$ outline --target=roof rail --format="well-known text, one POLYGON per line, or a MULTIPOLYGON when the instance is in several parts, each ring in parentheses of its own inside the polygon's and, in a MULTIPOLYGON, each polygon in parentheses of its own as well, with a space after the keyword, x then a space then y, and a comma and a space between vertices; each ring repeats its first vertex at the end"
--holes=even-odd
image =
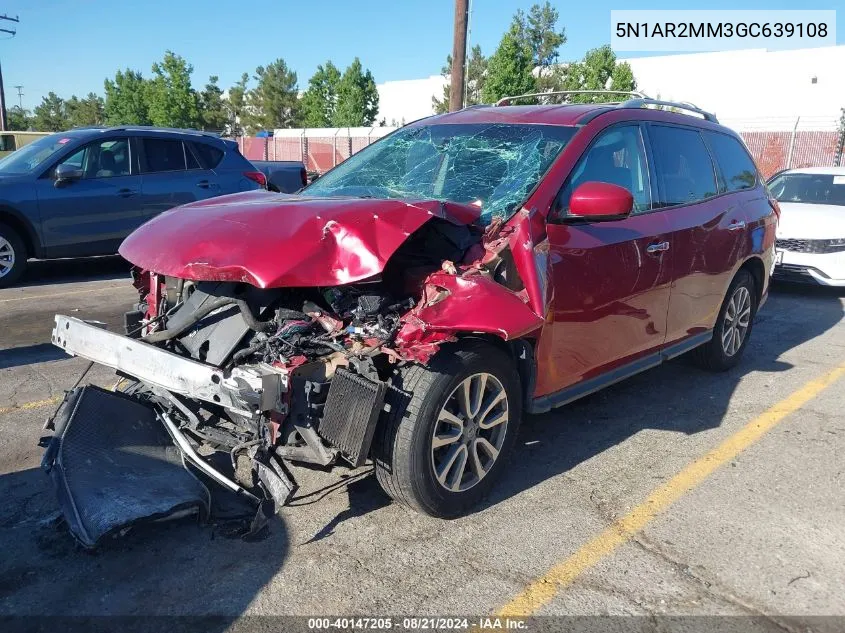
POLYGON ((105 129, 109 131, 140 131, 187 134, 202 136, 219 137, 221 134, 214 132, 183 128, 175 128, 146 125, 133 125, 125 125, 113 126, 105 129))
POLYGON ((625 95, 632 96, 639 99, 648 99, 645 95, 641 93, 633 91, 601 90, 570 90, 566 91, 557 91, 530 93, 505 97, 497 101, 494 106, 503 106, 510 105, 512 101, 520 99, 581 94, 605 95, 610 94, 625 95))
POLYGON ((626 101, 616 106, 618 108, 640 108, 651 105, 676 108, 697 114, 701 116, 706 120, 714 123, 718 123, 716 116, 712 113, 703 110, 688 102, 678 102, 658 100, 649 98, 639 98, 626 101))

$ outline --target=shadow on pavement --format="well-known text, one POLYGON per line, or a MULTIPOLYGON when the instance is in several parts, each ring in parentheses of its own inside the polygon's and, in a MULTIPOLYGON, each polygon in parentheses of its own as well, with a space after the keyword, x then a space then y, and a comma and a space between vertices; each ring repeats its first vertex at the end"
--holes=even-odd
POLYGON ((62 350, 50 343, 40 343, 21 347, 0 350, 0 369, 4 369, 38 363, 61 360, 68 358, 67 354, 62 350))
MULTIPOLYGON (((682 357, 546 414, 524 417, 511 465, 483 507, 488 507, 562 473, 622 442, 644 429, 675 431, 689 435, 720 426, 736 387, 745 375, 753 372, 778 373, 790 369, 792 365, 779 359, 785 352, 825 333, 843 321, 842 290, 777 284, 770 294, 769 300, 758 315, 749 345, 739 365, 726 373, 711 373, 695 367, 688 358, 682 357)), ((643 468, 649 468, 649 456, 643 455, 643 468)), ((772 393, 772 403, 785 394, 772 393)))
POLYGON ((32 287, 50 284, 67 283, 116 279, 129 279, 130 264, 118 255, 72 259, 40 260, 31 260, 22 278, 14 287, 32 287))

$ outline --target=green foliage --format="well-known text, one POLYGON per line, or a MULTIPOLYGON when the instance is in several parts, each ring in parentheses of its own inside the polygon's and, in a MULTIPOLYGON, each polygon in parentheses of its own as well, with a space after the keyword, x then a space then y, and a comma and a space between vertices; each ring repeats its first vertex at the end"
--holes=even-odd
POLYGON ((198 96, 191 84, 191 75, 194 67, 187 63, 184 58, 167 50, 162 62, 153 64, 152 70, 153 74, 146 91, 150 120, 153 125, 166 127, 189 128, 197 126, 200 121, 198 102, 198 96))
POLYGON ((351 127, 372 125, 378 113, 379 96, 372 73, 368 70, 364 71, 360 60, 356 57, 340 78, 337 88, 337 104, 332 121, 333 127, 351 127))
MULTIPOLYGON (((617 64, 615 55, 608 44, 587 52, 584 59, 580 62, 571 64, 565 71, 563 83, 563 90, 618 90, 631 91, 636 89, 636 82, 630 67, 627 63, 617 64)), ((572 95, 570 100, 574 103, 599 103, 619 100, 623 97, 618 94, 609 93, 604 95, 572 95)))
POLYGON ((33 124, 33 121, 29 111, 24 109, 17 105, 9 109, 7 114, 8 118, 9 129, 13 131, 28 131, 33 124))
POLYGON ((114 80, 106 79, 104 83, 106 96, 104 105, 105 121, 108 125, 146 125, 151 124, 146 92, 146 81, 139 72, 127 69, 123 71, 117 71, 114 80))
POLYGON ((535 79, 532 73, 533 67, 533 55, 525 36, 525 29, 518 13, 508 30, 503 37, 497 49, 488 61, 487 76, 482 89, 482 96, 485 103, 493 103, 506 96, 515 95, 532 92, 535 88, 535 79))
MULTIPOLYGON (((466 90, 465 106, 476 105, 482 103, 482 92, 487 71, 488 61, 482 52, 480 46, 475 45, 471 50, 466 66, 465 76, 466 90)), ((436 114, 449 112, 450 86, 447 82, 444 87, 442 101, 432 96, 432 104, 436 114)), ((452 57, 448 54, 446 63, 440 71, 444 78, 450 79, 452 57)))
POLYGON ((51 91, 47 96, 42 98, 41 104, 35 107, 33 124, 36 130, 53 132, 65 130, 69 127, 65 104, 64 100, 51 91))
POLYGON ((330 127, 335 118, 338 99, 338 91, 341 80, 341 74, 339 70, 331 61, 327 61, 325 65, 318 66, 316 71, 309 81, 308 89, 304 93, 301 100, 302 112, 302 123, 304 127, 330 127))
POLYGON ((557 24, 559 17, 558 11, 548 1, 543 5, 535 4, 530 8, 524 30, 526 41, 532 52, 532 58, 536 73, 536 91, 548 91, 559 90, 562 82, 561 74, 556 65, 559 59, 559 49, 567 41, 564 29, 557 31, 557 24))
POLYGON ((223 96, 223 91, 218 85, 218 76, 210 76, 208 82, 203 90, 198 97, 198 105, 201 127, 206 130, 221 132, 225 130, 228 122, 228 115, 223 96))
POLYGON ((227 118, 226 129, 226 133, 231 136, 239 136, 243 135, 245 131, 242 125, 246 107, 246 95, 249 78, 248 73, 243 73, 240 80, 228 90, 228 97, 224 102, 227 118))
POLYGON ((251 133, 263 130, 295 127, 299 121, 299 105, 296 73, 288 68, 284 60, 280 58, 267 66, 258 66, 254 78, 257 83, 256 87, 248 91, 246 95, 247 108, 242 117, 246 128, 251 133))
POLYGON ((70 127, 78 127, 102 125, 105 121, 105 115, 104 102, 102 98, 94 93, 89 93, 86 97, 79 99, 74 95, 65 103, 67 119, 70 127))

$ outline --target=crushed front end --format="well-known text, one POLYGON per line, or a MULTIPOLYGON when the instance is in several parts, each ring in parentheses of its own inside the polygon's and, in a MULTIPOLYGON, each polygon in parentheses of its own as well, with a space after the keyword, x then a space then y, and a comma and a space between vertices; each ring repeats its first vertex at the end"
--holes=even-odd
POLYGON ((119 335, 77 318, 56 315, 52 342, 67 352, 113 368, 121 378, 113 393, 87 387, 73 391, 48 427, 53 433, 43 462, 57 489, 74 535, 88 547, 136 522, 184 513, 186 507, 213 516, 215 489, 237 497, 255 512, 249 531, 254 531, 294 494, 297 486, 288 464, 360 466, 370 457, 380 417, 409 398, 392 384, 392 376, 406 363, 425 363, 443 343, 456 340, 455 319, 467 318, 473 331, 505 337, 536 328, 543 321, 530 311, 508 255, 507 240, 479 227, 435 217, 425 221, 394 248, 376 274, 346 284, 264 288, 242 281, 216 279, 207 271, 187 278, 134 268, 132 277, 139 294, 139 304, 125 316, 126 332, 119 335), (96 466, 66 457, 77 452, 108 461, 107 450, 135 456, 132 467, 106 468, 98 479, 96 466), (162 501, 146 484, 168 487, 156 465, 164 465, 185 494, 162 501), (121 497, 121 511, 102 512, 105 498, 121 497), (98 429, 107 436, 124 434, 122 441, 91 442, 98 429), (485 314, 483 300, 509 314, 485 314), (133 444, 129 434, 137 431, 146 437, 133 444), (180 466, 202 485, 196 486, 180 472, 180 466), (491 236, 498 237, 496 254, 490 248, 491 236), (159 425, 157 437, 149 428, 156 420, 159 425), (141 464, 136 458, 139 450, 147 455, 141 464), (200 489, 213 491, 206 500, 200 489), (122 478, 133 485, 115 485, 122 478), (471 319, 467 310, 480 309, 471 319), (509 332, 503 323, 521 330, 509 332))

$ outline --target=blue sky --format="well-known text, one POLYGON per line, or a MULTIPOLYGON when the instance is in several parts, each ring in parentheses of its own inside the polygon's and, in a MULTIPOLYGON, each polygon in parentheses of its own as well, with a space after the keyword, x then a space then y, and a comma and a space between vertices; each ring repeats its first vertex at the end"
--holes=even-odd
MULTIPOLYGON (((0 12, 21 17, 16 38, 0 40, 0 55, 8 104, 18 103, 15 85, 23 84, 23 105, 31 110, 50 89, 65 97, 103 91, 103 80, 120 68, 131 67, 149 75, 151 65, 170 48, 194 65, 193 85, 200 88, 211 74, 219 75, 222 88, 232 85, 244 71, 252 73, 256 67, 282 57, 298 74, 301 88, 319 64, 330 59, 343 69, 356 55, 372 70, 377 82, 425 77, 438 72, 451 48, 454 0, 274 0, 231 1, 223 0, 0 0, 0 12)), ((586 50, 609 42, 611 8, 678 9, 677 1, 647 1, 594 0, 583 2, 552 2, 559 9, 568 40, 560 52, 564 60, 580 58, 586 50)), ((472 0, 471 44, 480 44, 486 55, 493 51, 517 8, 528 9, 533 0, 472 0)), ((795 0, 747 1, 738 6, 731 0, 692 1, 682 8, 733 9, 830 9, 839 3, 802 6, 795 0)), ((843 43, 844 24, 836 39, 843 43)))

